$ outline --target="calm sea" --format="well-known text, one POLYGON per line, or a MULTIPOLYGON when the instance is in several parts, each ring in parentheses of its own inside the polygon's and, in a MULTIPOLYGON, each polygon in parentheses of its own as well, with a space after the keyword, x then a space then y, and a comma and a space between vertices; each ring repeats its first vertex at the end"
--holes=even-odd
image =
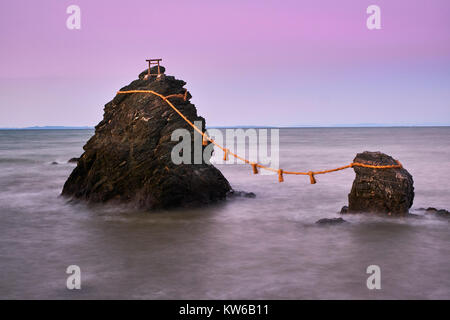
MULTIPOLYGON (((354 176, 352 169, 317 177, 317 185, 310 185, 307 176, 289 176, 280 184, 275 176, 252 175, 250 167, 239 165, 224 165, 218 166, 235 189, 254 192, 257 198, 237 198, 200 209, 149 213, 114 207, 88 207, 82 204, 67 204, 65 199, 59 197, 63 184, 75 165, 66 163, 69 158, 81 156, 83 143, 93 134, 93 130, 0 130, 0 298, 47 298, 204 299, 383 299, 450 298, 450 227, 449 220, 421 214, 420 218, 388 218, 365 215, 345 216, 349 224, 325 227, 315 225, 317 219, 338 217, 340 208, 346 204, 354 176), (66 290, 66 267, 77 264, 81 269, 81 290, 66 290), (368 265, 378 265, 381 269, 381 290, 369 290, 366 285, 368 265)), ((313 128, 280 130, 280 164, 283 169, 325 169, 347 164, 361 151, 382 151, 399 159, 414 178, 416 195, 412 211, 424 206, 450 209, 450 128, 313 128)))

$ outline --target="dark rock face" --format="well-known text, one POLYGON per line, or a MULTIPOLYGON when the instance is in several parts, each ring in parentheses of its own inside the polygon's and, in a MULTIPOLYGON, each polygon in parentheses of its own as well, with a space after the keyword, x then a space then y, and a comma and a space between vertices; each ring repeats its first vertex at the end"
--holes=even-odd
MULTIPOLYGON (((356 175, 349 197, 348 213, 365 212, 370 212, 394 214, 406 214, 413 203, 414 195, 413 178, 406 169, 402 168, 376 169, 360 167, 355 166, 354 168, 356 175)), ((354 162, 372 165, 393 165, 398 164, 392 157, 380 152, 366 152, 360 153, 355 157, 354 162)))
POLYGON ((342 218, 324 218, 317 221, 316 220, 316 224, 323 225, 333 225, 345 223, 349 223, 342 218))
POLYGON ((77 163, 79 159, 80 158, 72 158, 68 160, 68 163, 77 163))
MULTIPOLYGON (((103 120, 95 127, 95 134, 83 147, 85 151, 78 160, 77 165, 66 182, 61 195, 93 202, 112 202, 129 203, 141 208, 151 209, 204 204, 225 198, 231 187, 219 170, 204 161, 200 164, 174 164, 171 159, 172 148, 179 141, 171 141, 172 132, 177 129, 186 128, 191 134, 191 155, 194 160, 194 130, 159 97, 148 93, 117 94, 113 100, 105 104, 103 120)), ((163 75, 157 79, 153 76, 149 80, 144 80, 145 70, 139 78, 120 90, 152 90, 165 96, 173 94, 184 94, 186 83, 171 76, 163 75)), ((205 120, 197 115, 196 107, 188 101, 192 97, 188 93, 186 101, 179 97, 170 98, 171 102, 191 121, 201 121, 203 130, 205 130, 205 120)), ((161 73, 166 70, 161 66, 161 73)), ((152 74, 157 71, 152 69, 152 74)))

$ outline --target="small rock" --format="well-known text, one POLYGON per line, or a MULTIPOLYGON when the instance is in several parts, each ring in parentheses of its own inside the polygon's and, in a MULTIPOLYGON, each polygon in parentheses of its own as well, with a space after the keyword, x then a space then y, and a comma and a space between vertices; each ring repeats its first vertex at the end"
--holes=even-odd
POLYGON ((446 210, 442 209, 441 210, 437 210, 436 215, 438 215, 442 217, 450 217, 450 212, 446 210))
POLYGON ((416 210, 421 211, 425 211, 425 214, 433 214, 441 217, 450 218, 450 213, 448 210, 442 209, 438 209, 433 207, 432 207, 425 208, 420 208, 416 210))
POLYGON ((441 217, 450 217, 450 212, 444 209, 428 208, 425 211, 426 214, 434 214, 441 217))
POLYGON ((343 206, 341 209, 340 213, 343 214, 349 213, 348 212, 348 206, 343 206))
POLYGON ((256 194, 252 192, 239 191, 231 190, 232 191, 228 192, 227 197, 240 197, 251 198, 255 198, 256 196, 256 194))
POLYGON ((340 218, 324 218, 317 221, 316 220, 316 224, 325 225, 333 225, 345 223, 349 223, 347 221, 342 218, 338 217, 340 218))
POLYGON ((79 159, 80 158, 70 158, 72 159, 68 160, 68 163, 77 163, 79 159))
POLYGON ((53 161, 51 164, 52 165, 58 165, 58 162, 53 161))

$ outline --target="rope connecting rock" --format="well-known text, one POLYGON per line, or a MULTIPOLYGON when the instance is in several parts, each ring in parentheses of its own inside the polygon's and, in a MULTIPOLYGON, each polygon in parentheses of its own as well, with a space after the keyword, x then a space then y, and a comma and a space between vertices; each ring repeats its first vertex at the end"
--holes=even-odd
POLYGON ((348 165, 328 170, 303 172, 299 171, 285 171, 282 169, 278 169, 251 162, 248 160, 232 152, 228 149, 218 144, 199 128, 196 126, 173 105, 169 100, 169 98, 176 97, 181 98, 186 101, 187 97, 187 89, 184 94, 175 94, 167 96, 164 96, 152 90, 129 90, 127 91, 118 91, 117 94, 147 93, 157 96, 163 100, 198 133, 202 135, 202 143, 204 146, 208 144, 208 141, 221 149, 224 153, 224 160, 228 160, 228 154, 240 160, 247 164, 251 164, 254 174, 258 174, 258 168, 264 169, 278 174, 278 178, 279 182, 284 182, 283 174, 290 175, 305 175, 309 176, 311 185, 316 183, 315 175, 324 174, 343 170, 348 168, 352 168, 356 166, 361 167, 375 169, 384 169, 403 168, 402 164, 396 159, 397 165, 371 165, 353 162, 348 165))

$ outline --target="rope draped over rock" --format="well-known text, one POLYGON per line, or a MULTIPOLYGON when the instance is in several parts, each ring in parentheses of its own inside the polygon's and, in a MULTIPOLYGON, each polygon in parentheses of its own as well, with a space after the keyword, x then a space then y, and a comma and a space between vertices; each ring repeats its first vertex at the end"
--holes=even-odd
POLYGON ((224 161, 228 160, 229 155, 246 163, 251 165, 254 174, 258 174, 258 168, 264 169, 278 174, 278 178, 279 182, 284 182, 283 174, 292 175, 306 175, 310 177, 310 183, 315 184, 316 182, 315 175, 324 174, 355 167, 355 166, 374 169, 382 169, 403 168, 402 164, 396 159, 397 165, 371 165, 355 162, 351 163, 348 165, 333 169, 318 171, 310 171, 306 172, 298 171, 285 171, 282 169, 273 168, 252 162, 232 152, 228 149, 218 144, 199 128, 188 119, 169 101, 169 98, 181 98, 186 101, 187 97, 187 89, 184 94, 173 94, 168 96, 164 96, 152 90, 129 90, 127 91, 118 91, 117 94, 147 93, 155 95, 159 97, 163 100, 184 120, 197 132, 202 135, 202 142, 203 146, 207 145, 208 141, 221 149, 224 153, 224 161))

